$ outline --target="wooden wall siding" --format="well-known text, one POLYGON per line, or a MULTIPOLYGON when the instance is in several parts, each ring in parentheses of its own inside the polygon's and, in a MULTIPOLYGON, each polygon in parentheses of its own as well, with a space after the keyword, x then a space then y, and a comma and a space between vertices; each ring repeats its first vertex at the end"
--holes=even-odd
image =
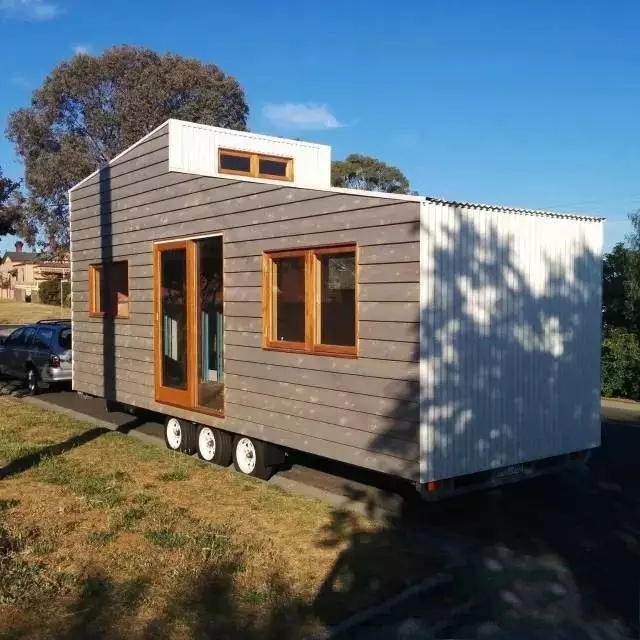
POLYGON ((75 389, 100 396, 105 393, 102 319, 88 318, 88 265, 99 260, 105 246, 116 259, 128 259, 132 316, 114 321, 113 339, 116 361, 115 400, 261 437, 276 443, 413 479, 418 478, 419 203, 167 172, 168 140, 164 129, 112 164, 109 195, 101 195, 98 175, 72 192, 74 363, 75 389), (225 363, 226 411, 223 419, 160 405, 154 401, 152 241, 215 233, 223 233, 225 282, 225 363), (359 357, 355 359, 265 351, 261 345, 262 251, 343 242, 358 242, 360 255, 359 357), (100 218, 101 200, 112 212, 112 236, 106 238, 100 218))

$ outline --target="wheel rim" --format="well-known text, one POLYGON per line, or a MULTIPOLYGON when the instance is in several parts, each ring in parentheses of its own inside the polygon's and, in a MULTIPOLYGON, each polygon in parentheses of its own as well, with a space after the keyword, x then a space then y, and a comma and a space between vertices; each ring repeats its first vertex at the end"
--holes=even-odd
POLYGON ((251 474, 255 468, 256 464, 256 451, 253 442, 248 438, 241 438, 236 445, 236 459, 240 471, 246 474, 251 474))
POLYGON ((168 420, 166 427, 166 433, 167 441, 171 449, 178 449, 181 443, 182 435, 180 422, 176 418, 172 418, 168 420))
POLYGON ((36 385, 35 377, 33 369, 29 369, 28 374, 28 387, 31 392, 35 391, 36 385))
POLYGON ((210 462, 214 458, 216 450, 216 443, 215 436, 211 428, 205 427, 200 430, 198 440, 199 452, 202 458, 210 462))

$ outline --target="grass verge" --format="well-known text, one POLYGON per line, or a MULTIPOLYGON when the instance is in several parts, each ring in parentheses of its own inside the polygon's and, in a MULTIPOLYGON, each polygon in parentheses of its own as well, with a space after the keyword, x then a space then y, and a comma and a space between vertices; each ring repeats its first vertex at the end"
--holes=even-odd
POLYGON ((9 300, 0 300, 0 324, 21 324, 33 322, 43 319, 70 318, 70 309, 51 305, 47 305, 36 303, 28 303, 9 300))
POLYGON ((0 637, 129 638, 297 638, 365 606, 371 605, 440 569, 440 562, 410 536, 307 498, 290 495, 275 487, 148 445, 118 433, 106 433, 62 415, 42 410, 12 398, 0 398, 0 477, 12 470, 0 483, 0 637))

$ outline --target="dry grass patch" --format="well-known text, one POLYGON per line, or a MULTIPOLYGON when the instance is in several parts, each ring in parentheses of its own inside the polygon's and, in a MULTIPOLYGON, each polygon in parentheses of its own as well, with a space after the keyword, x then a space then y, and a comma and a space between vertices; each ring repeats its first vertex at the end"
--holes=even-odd
POLYGON ((45 319, 70 318, 70 309, 66 308, 61 308, 57 306, 34 303, 28 303, 9 300, 0 300, 0 324, 24 324, 34 322, 45 319))
POLYGON ((426 578, 440 568, 437 561, 410 537, 310 499, 293 496, 270 485, 145 444, 120 434, 103 431, 61 415, 47 412, 10 398, 0 398, 0 469, 18 470, 0 481, 0 569, 5 577, 0 584, 0 633, 34 637, 173 638, 214 636, 229 638, 299 638, 319 624, 335 622, 347 613, 385 598, 415 580, 426 578))

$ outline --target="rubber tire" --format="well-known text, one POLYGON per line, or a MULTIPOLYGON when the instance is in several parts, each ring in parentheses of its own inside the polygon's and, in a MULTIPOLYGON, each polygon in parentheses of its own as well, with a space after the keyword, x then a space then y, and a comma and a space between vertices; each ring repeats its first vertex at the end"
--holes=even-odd
POLYGON ((266 450, 269 445, 262 441, 240 435, 236 437, 233 443, 232 453, 233 463, 236 470, 244 475, 264 480, 268 480, 271 476, 273 472, 273 467, 265 465, 266 454, 266 450), (239 466, 236 453, 238 444, 244 437, 252 442, 256 453, 256 463, 254 468, 251 473, 245 473, 239 466))
POLYGON ((39 391, 39 387, 38 374, 35 368, 31 365, 27 367, 26 375, 27 373, 27 393, 32 396, 37 395, 39 391), (31 387, 33 383, 33 388, 31 387))
POLYGON ((197 446, 198 455, 203 461, 226 467, 230 464, 232 459, 233 437, 227 432, 211 427, 202 424, 198 429, 197 446), (211 429, 215 442, 215 452, 212 460, 207 460, 203 455, 200 449, 200 433, 205 429, 211 429))
POLYGON ((165 440, 165 444, 170 450, 177 451, 191 455, 196 451, 197 439, 197 434, 196 425, 191 422, 169 416, 167 416, 165 420, 164 434, 165 440), (181 440, 177 449, 174 449, 169 443, 167 435, 167 427, 170 420, 176 419, 179 422, 181 430, 181 440))

